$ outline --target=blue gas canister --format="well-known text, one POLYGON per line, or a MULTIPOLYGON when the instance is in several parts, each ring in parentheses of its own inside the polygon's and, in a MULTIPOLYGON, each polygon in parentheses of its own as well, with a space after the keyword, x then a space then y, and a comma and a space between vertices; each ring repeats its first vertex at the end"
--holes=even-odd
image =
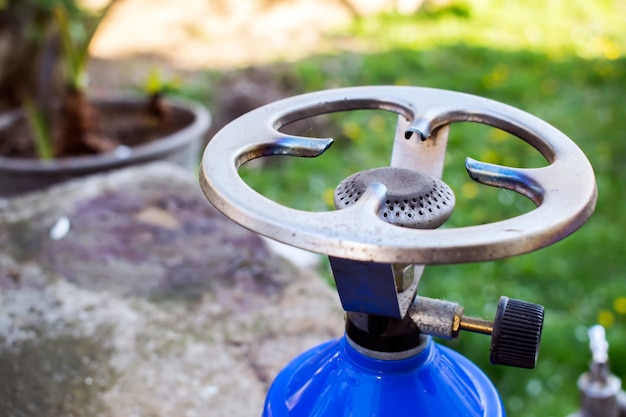
POLYGON ((481 370, 459 353, 433 342, 430 337, 425 337, 422 350, 414 356, 399 360, 387 360, 371 358, 358 351, 344 337, 318 346, 302 354, 289 364, 275 379, 267 396, 263 416, 268 417, 351 417, 360 416, 383 417, 438 417, 442 416, 491 417, 503 417, 505 413, 498 394, 494 386, 481 370))

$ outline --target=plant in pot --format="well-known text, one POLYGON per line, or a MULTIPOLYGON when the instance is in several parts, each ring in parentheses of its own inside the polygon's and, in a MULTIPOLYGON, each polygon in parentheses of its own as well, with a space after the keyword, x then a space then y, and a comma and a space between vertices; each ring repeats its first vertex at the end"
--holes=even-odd
POLYGON ((0 197, 6 197, 42 188, 72 178, 157 160, 166 160, 191 168, 195 167, 210 120, 209 111, 197 104, 163 99, 169 84, 154 76, 150 78, 148 97, 89 100, 86 95, 86 73, 89 45, 99 25, 115 1, 112 1, 96 13, 79 8, 72 0, 53 1, 47 0, 8 0, 4 5, 4 16, 0 17, 0 35, 3 23, 18 24, 26 18, 36 30, 28 31, 35 39, 39 70, 35 94, 23 87, 15 95, 22 107, 0 115, 0 197), (61 73, 61 84, 54 83, 58 73, 57 68, 61 73))

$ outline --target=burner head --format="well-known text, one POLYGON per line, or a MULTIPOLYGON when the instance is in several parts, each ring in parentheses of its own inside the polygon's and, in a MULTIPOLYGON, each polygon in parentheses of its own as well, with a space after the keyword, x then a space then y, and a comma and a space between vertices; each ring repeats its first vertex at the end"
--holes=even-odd
POLYGON ((358 172, 343 180, 335 190, 334 198, 335 208, 340 209, 347 208, 357 202, 371 183, 380 183, 387 188, 386 200, 379 212, 379 217, 386 222, 403 227, 419 229, 434 229, 444 223, 450 216, 454 207, 455 199, 453 192, 447 184, 440 180, 429 175, 406 169, 386 167, 358 172))

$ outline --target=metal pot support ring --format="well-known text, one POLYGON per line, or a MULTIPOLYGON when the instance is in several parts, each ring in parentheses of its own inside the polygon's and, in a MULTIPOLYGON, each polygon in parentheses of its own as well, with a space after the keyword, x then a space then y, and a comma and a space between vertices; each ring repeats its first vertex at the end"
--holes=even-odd
POLYGON ((529 252, 560 240, 581 226, 593 211, 596 199, 596 186, 592 167, 580 149, 563 133, 540 119, 520 110, 498 102, 462 93, 418 87, 374 86, 329 90, 292 97, 259 108, 235 120, 219 132, 208 145, 203 156, 200 178, 203 192, 217 208, 238 223, 254 231, 290 245, 315 252, 353 260, 387 263, 443 264, 492 260, 529 252), (253 159, 271 155, 314 157, 322 154, 334 141, 328 138, 320 139, 289 135, 278 131, 281 127, 295 121, 326 113, 359 109, 381 109, 400 114, 393 150, 392 167, 409 169, 440 177, 446 145, 448 124, 471 121, 499 128, 529 143, 545 157, 549 165, 539 168, 517 168, 490 164, 467 158, 466 168, 471 178, 481 183, 516 191, 532 200, 538 207, 519 216, 493 223, 459 228, 430 230, 399 227, 382 219, 380 213, 388 199, 386 187, 379 183, 371 183, 356 203, 341 210, 326 212, 308 212, 282 206, 255 192, 239 177, 237 170, 243 164, 253 159))

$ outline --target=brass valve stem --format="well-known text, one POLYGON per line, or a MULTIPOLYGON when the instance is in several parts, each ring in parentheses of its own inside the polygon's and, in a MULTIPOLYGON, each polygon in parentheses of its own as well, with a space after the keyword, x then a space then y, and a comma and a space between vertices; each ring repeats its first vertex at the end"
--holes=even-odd
POLYGON ((459 330, 463 330, 487 335, 491 335, 493 332, 494 323, 491 321, 479 318, 472 317, 462 316, 460 320, 459 326, 459 330))

